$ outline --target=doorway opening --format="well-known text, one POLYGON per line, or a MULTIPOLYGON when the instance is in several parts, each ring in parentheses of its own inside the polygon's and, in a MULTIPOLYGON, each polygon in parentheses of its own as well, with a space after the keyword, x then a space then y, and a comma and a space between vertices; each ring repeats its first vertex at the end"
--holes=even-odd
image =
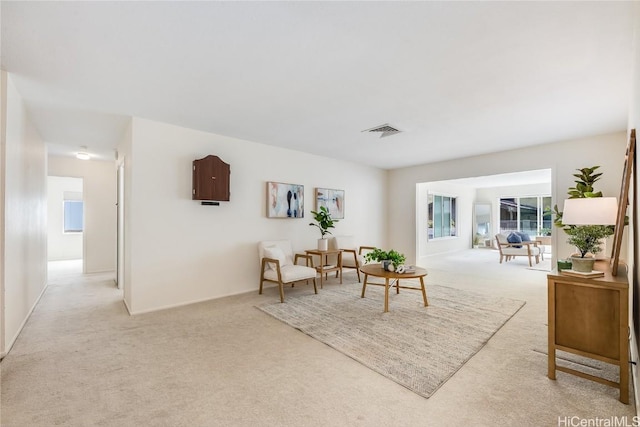
MULTIPOLYGON (((495 248, 495 235, 510 226, 517 230, 523 229, 530 233, 532 238, 545 237, 544 246, 548 245, 547 253, 551 252, 551 217, 546 209, 552 202, 552 169, 541 169, 520 172, 420 183, 416 184, 417 194, 416 251, 418 264, 423 264, 429 256, 473 248, 495 248), (445 217, 445 222, 437 223, 440 216, 432 214, 438 210, 431 204, 439 200, 438 196, 445 201, 455 200, 455 211, 451 210, 452 214, 445 217), (516 208, 511 218, 504 218, 505 207, 510 199, 516 208), (445 224, 445 235, 437 235, 438 224, 445 224)), ((443 212, 450 212, 443 208, 443 212)))
POLYGON ((48 176, 48 260, 50 267, 57 269, 61 268, 70 272, 83 273, 84 245, 84 213, 83 178, 54 176, 48 176))

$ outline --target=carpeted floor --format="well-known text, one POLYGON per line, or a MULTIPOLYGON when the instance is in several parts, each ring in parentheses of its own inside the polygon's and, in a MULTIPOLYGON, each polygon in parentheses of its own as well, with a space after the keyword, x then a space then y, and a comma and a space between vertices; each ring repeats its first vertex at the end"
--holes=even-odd
POLYGON ((390 297, 391 312, 383 313, 384 288, 370 286, 366 299, 359 296, 361 285, 356 282, 316 294, 288 297, 285 304, 278 303, 258 305, 258 308, 291 326, 328 345, 420 395, 428 398, 493 336, 496 331, 524 305, 523 301, 488 296, 468 291, 433 285, 428 286, 429 307, 423 307, 420 292, 403 290, 399 295, 392 290, 390 297))
MULTIPOLYGON (((65 273, 58 271, 50 273, 49 286, 10 353, 0 362, 0 423, 3 427, 76 426, 180 426, 281 427, 330 426, 334 427, 459 426, 556 426, 567 417, 576 422, 615 417, 632 422, 636 407, 619 403, 617 389, 560 372, 556 381, 547 379, 547 356, 532 349, 546 349, 546 272, 528 270, 526 259, 499 264, 497 251, 484 249, 445 254, 428 260, 427 289, 436 284, 489 296, 519 300, 527 302, 490 340, 427 400, 313 338, 256 309, 256 305, 279 302, 278 288, 270 286, 261 296, 254 292, 132 317, 127 315, 122 302, 122 292, 113 287, 113 274, 82 275, 80 270, 65 273)), ((298 295, 313 295, 312 287, 298 286, 285 290, 287 300, 298 295)), ((319 293, 347 287, 330 278, 319 293)), ((345 274, 345 282, 357 280, 354 271, 345 274)), ((419 292, 407 291, 417 302, 421 300, 419 292)), ((375 300, 382 312, 383 301, 375 300)))

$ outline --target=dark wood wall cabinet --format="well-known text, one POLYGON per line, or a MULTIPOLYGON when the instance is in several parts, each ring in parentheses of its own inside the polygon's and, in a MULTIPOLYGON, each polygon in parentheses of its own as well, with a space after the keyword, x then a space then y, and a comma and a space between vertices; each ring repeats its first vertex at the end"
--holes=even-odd
POLYGON ((209 155, 201 159, 193 160, 193 180, 192 199, 197 200, 204 201, 203 204, 217 204, 215 203, 206 203, 212 201, 230 201, 230 192, 229 188, 230 180, 230 165, 221 160, 218 156, 209 155))
POLYGON ((548 377, 555 380, 557 370, 619 388, 619 401, 629 404, 629 319, 628 314, 629 292, 626 272, 613 277, 608 261, 596 261, 595 269, 604 272, 604 276, 599 278, 583 278, 564 275, 555 271, 548 275, 548 377), (619 369, 619 381, 615 382, 556 364, 556 350, 561 350, 566 352, 616 365, 619 369))

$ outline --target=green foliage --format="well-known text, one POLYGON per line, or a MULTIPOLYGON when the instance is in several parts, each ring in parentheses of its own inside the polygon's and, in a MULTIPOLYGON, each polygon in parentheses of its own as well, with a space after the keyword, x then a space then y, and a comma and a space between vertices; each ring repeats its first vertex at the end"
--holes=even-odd
POLYGON ((405 255, 400 253, 393 249, 387 252, 377 248, 370 252, 365 255, 365 259, 369 262, 375 261, 380 262, 384 260, 390 260, 396 269, 399 265, 403 265, 406 259, 405 255))
POLYGON ((584 168, 577 170, 581 173, 573 174, 574 177, 579 178, 575 182, 577 186, 568 188, 568 193, 571 198, 600 197, 602 197, 602 192, 594 192, 593 184, 600 179, 602 173, 598 173, 594 174, 594 171, 600 167, 598 166, 594 166, 590 168, 584 168))
POLYGON ((312 214, 316 223, 309 223, 310 226, 318 227, 321 233, 322 238, 324 238, 325 234, 331 234, 331 232, 327 230, 330 228, 335 228, 334 224, 340 221, 332 219, 330 214, 328 210, 325 206, 321 206, 319 211, 311 211, 311 215, 312 214))
MULTIPOLYGON (((577 248, 580 252, 583 259, 587 253, 596 253, 602 250, 600 243, 601 239, 608 237, 614 234, 614 226, 592 225, 566 225, 562 223, 562 213, 556 204, 553 209, 553 213, 555 214, 554 225, 563 229, 569 237, 567 242, 577 248)), ((572 175, 577 178, 575 186, 568 189, 568 194, 570 199, 579 198, 603 197, 602 191, 594 191, 593 185, 601 178, 602 173, 594 173, 600 166, 592 166, 594 167, 578 169, 578 173, 572 175)))
POLYGON ((576 247, 580 252, 583 259, 588 252, 595 253, 601 251, 600 240, 614 234, 614 226, 592 225, 584 225, 582 226, 574 226, 568 230, 564 230, 569 236, 568 243, 576 247))
POLYGON ((479 245, 481 241, 482 237, 483 236, 479 233, 476 233, 473 239, 473 245, 479 245))
MULTIPOLYGON (((595 192, 593 186, 601 177, 602 173, 593 173, 601 166, 592 166, 576 170, 579 172, 572 175, 578 179, 574 181, 576 185, 573 187, 568 188, 568 194, 570 199, 579 198, 600 197, 604 196, 601 191, 595 192)), ((565 226, 562 222, 562 213, 556 204, 553 208, 554 220, 554 225, 560 228, 563 228, 565 232, 574 226, 565 226)))

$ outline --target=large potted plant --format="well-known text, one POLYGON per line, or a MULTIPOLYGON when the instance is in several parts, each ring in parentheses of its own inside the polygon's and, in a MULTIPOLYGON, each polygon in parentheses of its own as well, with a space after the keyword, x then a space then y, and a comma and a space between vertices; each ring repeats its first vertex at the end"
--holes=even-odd
MULTIPOLYGON (((570 257, 572 262, 572 269, 581 272, 591 272, 595 261, 595 254, 601 251, 606 238, 610 236, 614 233, 614 227, 607 225, 568 225, 563 223, 563 212, 560 212, 556 204, 553 209, 555 214, 554 225, 560 228, 569 236, 567 242, 578 249, 579 255, 575 254, 570 257)), ((594 173, 600 166, 593 166, 585 168, 578 169, 578 173, 572 175, 576 178, 575 186, 568 189, 569 199, 584 198, 594 198, 603 197, 602 191, 595 191, 594 185, 600 178, 603 173, 594 173)))
POLYGON ((400 253, 395 250, 385 251, 377 248, 370 252, 365 255, 365 260, 368 262, 380 262, 383 269, 390 271, 395 271, 397 267, 404 264, 406 258, 405 255, 400 253))
MULTIPOLYGON (((576 183, 575 187, 568 188, 567 194, 569 195, 569 199, 593 197, 602 197, 603 195, 601 191, 596 192, 594 189, 594 185, 601 177, 602 173, 593 173, 601 166, 593 166, 589 168, 576 169, 580 173, 573 174, 574 177, 578 179, 574 181, 576 183)), ((557 227, 562 228, 566 231, 567 227, 562 222, 563 213, 559 210, 557 204, 554 207, 554 212, 555 216, 554 223, 557 227)))
POLYGON ((321 239, 318 239, 318 250, 323 251, 328 250, 328 241, 325 237, 326 234, 331 234, 331 232, 327 230, 330 228, 335 228, 334 224, 340 221, 332 219, 329 210, 324 206, 320 206, 319 211, 310 211, 314 218, 316 222, 309 223, 310 226, 315 226, 320 230, 321 234, 321 239))

